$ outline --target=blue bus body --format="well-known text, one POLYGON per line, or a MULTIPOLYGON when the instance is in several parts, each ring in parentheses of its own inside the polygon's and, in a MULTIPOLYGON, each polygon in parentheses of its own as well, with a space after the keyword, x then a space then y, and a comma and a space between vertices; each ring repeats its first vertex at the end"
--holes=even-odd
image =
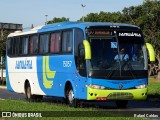
MULTIPOLYGON (((8 90, 15 92, 22 93, 26 93, 25 86, 27 81, 30 85, 32 95, 40 95, 61 97, 66 98, 67 86, 72 86, 73 91, 74 95, 74 99, 83 100, 145 100, 147 96, 147 87, 148 81, 147 72, 147 68, 142 72, 141 77, 136 77, 137 73, 134 74, 132 78, 122 77, 117 77, 116 73, 113 73, 113 70, 108 69, 110 73, 115 74, 113 79, 111 74, 108 78, 102 77, 109 73, 103 70, 100 71, 99 68, 88 70, 91 68, 86 67, 83 71, 82 69, 83 75, 79 73, 81 72, 77 66, 76 59, 79 59, 78 52, 74 52, 79 48, 77 44, 76 46, 75 35, 76 28, 82 31, 84 36, 82 41, 90 39, 90 44, 96 44, 93 40, 98 41, 97 37, 104 39, 112 39, 110 38, 104 37, 105 31, 100 31, 102 35, 95 36, 96 31, 92 37, 90 32, 90 36, 85 31, 91 27, 100 27, 96 30, 102 29, 113 30, 112 35, 115 31, 123 28, 123 31, 127 31, 128 29, 132 32, 132 36, 136 37, 136 34, 133 33, 135 30, 140 32, 137 33, 142 34, 140 29, 137 26, 125 24, 101 23, 92 23, 88 22, 84 23, 72 22, 61 22, 63 23, 58 23, 44 26, 34 31, 27 33, 28 32, 14 33, 9 35, 8 38, 10 39, 19 37, 28 36, 36 34, 37 35, 61 31, 72 30, 72 51, 69 53, 64 53, 62 52, 53 54, 49 52, 45 54, 25 55, 7 55, 6 67, 7 85, 8 90), (136 88, 134 87, 138 86, 142 86, 144 87, 136 88), (102 72, 101 71, 105 73, 99 77, 102 72)), ((108 50, 115 48, 109 46, 111 45, 105 42, 101 44, 106 44, 110 47, 104 49, 108 50)), ((86 60, 86 66, 90 66, 89 65, 90 60, 86 60)), ((133 61, 131 63, 132 67, 137 65, 140 63, 134 64, 133 61)), ((127 33, 128 34, 121 34, 127 37, 131 35, 127 33)), ((128 74, 125 69, 123 74, 128 74)), ((96 51, 92 54, 92 58, 96 52, 96 51)), ((113 56, 112 53, 107 56, 113 56)), ((109 43, 117 43, 112 41, 109 43)), ((98 50, 102 48, 94 48, 98 50)), ((141 42, 144 42, 143 37, 141 42)), ((142 64, 145 66, 146 63, 142 64)), ((119 41, 121 39, 119 36, 119 41)), ((94 49, 92 47, 91 51, 94 49)), ((94 28, 90 29, 94 30, 94 28)))

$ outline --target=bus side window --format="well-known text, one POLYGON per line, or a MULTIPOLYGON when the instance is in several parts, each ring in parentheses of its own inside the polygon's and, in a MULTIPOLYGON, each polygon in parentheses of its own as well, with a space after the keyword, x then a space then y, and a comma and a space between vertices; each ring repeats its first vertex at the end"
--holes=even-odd
POLYGON ((42 34, 44 35, 40 35, 40 47, 39 52, 43 54, 44 53, 48 53, 49 49, 48 50, 49 42, 49 34, 42 34))
POLYGON ((14 38, 14 55, 18 55, 19 53, 19 46, 20 48, 19 43, 19 37, 15 37, 17 38, 14 38))
POLYGON ((11 52, 12 49, 12 45, 11 47, 12 43, 11 45, 12 41, 12 38, 9 38, 7 41, 7 54, 10 55, 12 54, 12 50, 11 52))
POLYGON ((29 54, 32 54, 33 52, 33 39, 34 38, 30 37, 29 42, 29 54))
POLYGON ((82 30, 77 28, 75 28, 74 35, 74 44, 75 48, 74 46, 75 61, 76 67, 79 68, 79 45, 83 42, 84 38, 84 35, 82 30))
POLYGON ((32 36, 31 35, 29 42, 29 53, 32 54, 38 53, 38 36, 36 35, 32 36))
POLYGON ((64 31, 62 37, 62 52, 67 53, 65 52, 69 53, 67 52, 72 52, 72 46, 73 36, 72 32, 73 33, 70 29, 69 31, 64 31))
POLYGON ((77 56, 79 56, 78 60, 79 58, 78 62, 79 60, 78 64, 79 62, 79 68, 81 69, 85 69, 86 64, 85 59, 85 52, 84 47, 82 43, 80 43, 78 49, 79 47, 78 51, 79 55, 77 56))
POLYGON ((50 52, 53 53, 59 53, 60 52, 61 44, 61 40, 60 33, 58 32, 56 33, 52 33, 51 35, 50 48, 50 52))
POLYGON ((14 50, 15 46, 15 40, 16 39, 12 38, 11 45, 11 55, 14 55, 15 53, 15 48, 14 50))
POLYGON ((22 47, 22 53, 21 51, 22 55, 24 55, 28 54, 28 37, 23 37, 21 41, 22 47))
POLYGON ((53 53, 55 52, 54 48, 55 49, 54 47, 55 37, 55 33, 53 33, 51 34, 50 47, 50 52, 53 53))

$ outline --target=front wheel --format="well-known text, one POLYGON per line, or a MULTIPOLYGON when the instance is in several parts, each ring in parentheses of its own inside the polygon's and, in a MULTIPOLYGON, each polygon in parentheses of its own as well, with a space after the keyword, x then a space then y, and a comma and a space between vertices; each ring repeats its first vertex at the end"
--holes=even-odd
POLYGON ((72 87, 70 86, 68 90, 67 89, 67 94, 66 98, 67 96, 67 101, 69 105, 69 106, 77 108, 78 106, 78 100, 74 98, 74 92, 72 87))

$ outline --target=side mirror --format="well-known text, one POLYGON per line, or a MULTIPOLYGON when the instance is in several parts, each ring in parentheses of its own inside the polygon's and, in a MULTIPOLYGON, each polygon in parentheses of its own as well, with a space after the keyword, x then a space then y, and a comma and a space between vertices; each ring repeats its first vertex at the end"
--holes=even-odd
POLYGON ((153 47, 150 43, 146 43, 146 46, 149 53, 149 57, 150 61, 154 62, 155 60, 155 52, 153 47))
POLYGON ((83 40, 83 43, 85 51, 85 59, 91 59, 91 49, 90 44, 87 40, 83 40))

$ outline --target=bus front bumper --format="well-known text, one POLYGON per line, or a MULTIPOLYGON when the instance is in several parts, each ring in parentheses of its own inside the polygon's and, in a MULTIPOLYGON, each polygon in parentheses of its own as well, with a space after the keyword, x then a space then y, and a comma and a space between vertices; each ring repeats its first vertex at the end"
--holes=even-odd
POLYGON ((136 89, 122 90, 107 90, 95 89, 88 87, 87 88, 87 100, 145 100, 147 97, 147 88, 140 89, 136 89))

